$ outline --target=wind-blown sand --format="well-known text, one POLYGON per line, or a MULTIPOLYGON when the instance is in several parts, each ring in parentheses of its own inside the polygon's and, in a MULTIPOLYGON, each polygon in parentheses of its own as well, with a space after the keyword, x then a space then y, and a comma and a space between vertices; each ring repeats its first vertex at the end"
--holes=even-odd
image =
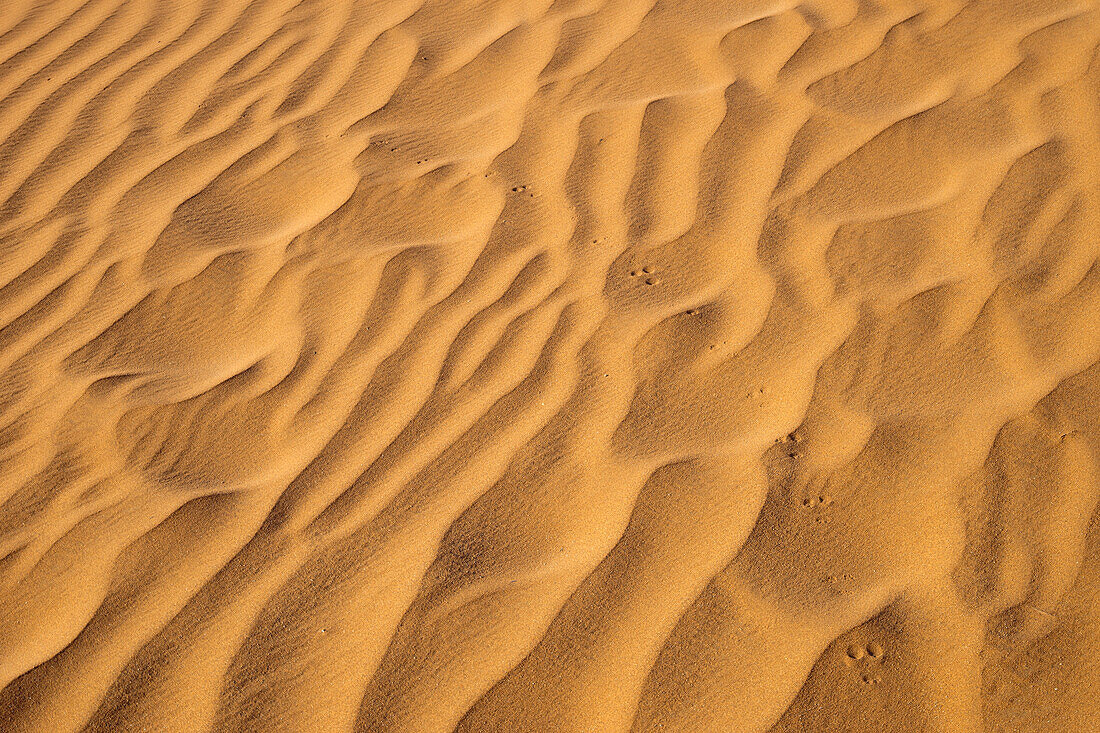
POLYGON ((2 0, 0 25, 0 732, 9 733, 481 732, 1090 733, 1100 727, 1100 5, 1094 0, 2 0))

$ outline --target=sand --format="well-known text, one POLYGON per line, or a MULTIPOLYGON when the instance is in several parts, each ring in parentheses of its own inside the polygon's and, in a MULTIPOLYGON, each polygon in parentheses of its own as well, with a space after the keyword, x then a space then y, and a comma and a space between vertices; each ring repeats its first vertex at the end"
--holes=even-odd
POLYGON ((621 732, 1090 733, 1100 727, 1100 2, 1080 0, 3 0, 0 4, 0 731, 7 733, 621 732))

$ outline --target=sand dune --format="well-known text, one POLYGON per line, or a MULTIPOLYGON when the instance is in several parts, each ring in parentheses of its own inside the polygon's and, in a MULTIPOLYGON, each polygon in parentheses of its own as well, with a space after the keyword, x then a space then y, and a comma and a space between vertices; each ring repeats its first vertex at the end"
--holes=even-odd
POLYGON ((1100 4, 1085 0, 5 0, 0 6, 0 724, 5 733, 371 732, 1064 732, 1100 731, 1100 4))

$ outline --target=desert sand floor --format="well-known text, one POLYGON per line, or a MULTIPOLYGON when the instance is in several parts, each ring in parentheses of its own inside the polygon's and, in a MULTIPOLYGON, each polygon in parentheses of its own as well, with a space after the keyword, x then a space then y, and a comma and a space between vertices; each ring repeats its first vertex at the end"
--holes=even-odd
POLYGON ((649 733, 1096 733, 1100 716, 1100 0, 0 0, 0 732, 5 733, 649 733))

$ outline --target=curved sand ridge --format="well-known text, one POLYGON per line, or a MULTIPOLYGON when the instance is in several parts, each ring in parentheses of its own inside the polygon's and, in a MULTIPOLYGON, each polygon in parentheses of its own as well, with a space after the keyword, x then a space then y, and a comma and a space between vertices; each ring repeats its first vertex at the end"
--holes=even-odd
POLYGON ((0 7, 0 721, 4 732, 427 731, 1084 731, 1100 729, 1100 518, 1100 10, 1088 0, 19 0, 0 7))

